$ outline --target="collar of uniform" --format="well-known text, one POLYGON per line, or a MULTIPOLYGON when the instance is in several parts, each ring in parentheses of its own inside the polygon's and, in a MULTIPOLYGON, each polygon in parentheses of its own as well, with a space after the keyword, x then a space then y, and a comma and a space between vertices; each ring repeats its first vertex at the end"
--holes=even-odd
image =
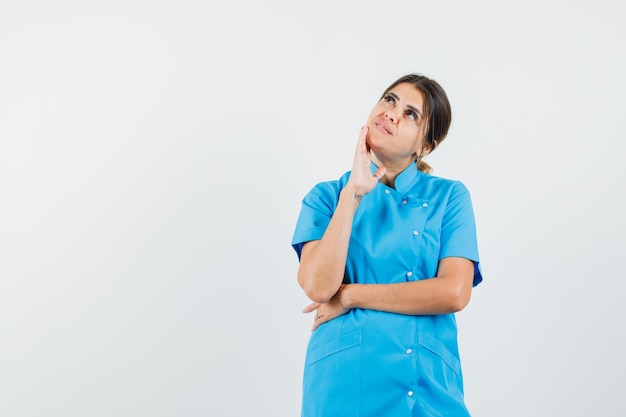
MULTIPOLYGON (((416 181, 420 173, 415 164, 411 163, 408 167, 398 174, 394 182, 394 187, 398 192, 403 193, 407 192, 413 185, 416 181)), ((378 168, 372 161, 371 163, 371 168, 372 176, 378 168)))

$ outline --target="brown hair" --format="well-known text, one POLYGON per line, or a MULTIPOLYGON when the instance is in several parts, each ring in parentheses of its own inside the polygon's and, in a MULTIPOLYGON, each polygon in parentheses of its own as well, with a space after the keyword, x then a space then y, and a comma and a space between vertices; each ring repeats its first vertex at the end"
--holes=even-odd
MULTIPOLYGON (((381 99, 392 89, 398 85, 404 83, 410 83, 424 95, 424 120, 426 124, 426 129, 424 135, 424 140, 431 148, 431 152, 444 140, 448 132, 451 122, 451 106, 447 96, 443 88, 435 81, 421 74, 409 74, 400 78, 390 85, 381 96, 381 99)), ((419 157, 416 159, 417 165, 417 169, 422 172, 428 173, 432 172, 432 168, 419 157)))

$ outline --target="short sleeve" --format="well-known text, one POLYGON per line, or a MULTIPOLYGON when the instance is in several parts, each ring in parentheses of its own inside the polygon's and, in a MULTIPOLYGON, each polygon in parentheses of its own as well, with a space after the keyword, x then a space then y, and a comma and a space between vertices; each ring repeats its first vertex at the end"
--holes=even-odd
POLYGON ((462 257, 470 260, 474 262, 474 275, 473 286, 477 285, 483 280, 479 260, 474 212, 469 191, 463 184, 457 181, 454 184, 451 191, 443 218, 441 232, 441 243, 439 259, 450 257, 462 257))
POLYGON ((292 239, 292 246, 300 259, 303 244, 309 241, 322 239, 338 203, 338 198, 340 189, 336 181, 319 183, 303 198, 301 209, 292 239))

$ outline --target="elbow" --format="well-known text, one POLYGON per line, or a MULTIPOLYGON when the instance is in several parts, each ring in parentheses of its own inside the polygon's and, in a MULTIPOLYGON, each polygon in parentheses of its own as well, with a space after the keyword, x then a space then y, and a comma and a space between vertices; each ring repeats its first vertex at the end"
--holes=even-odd
POLYGON ((469 303, 471 296, 471 290, 467 290, 463 288, 457 288, 452 291, 449 295, 449 303, 448 308, 451 313, 461 312, 469 303))
POLYGON ((319 303, 325 303, 329 302, 333 295, 327 292, 320 289, 314 288, 303 288, 305 293, 308 298, 314 302, 319 303))
POLYGON ((300 274, 298 276, 298 282, 307 297, 314 302, 321 303, 325 303, 329 301, 333 297, 337 290, 333 291, 331 289, 315 284, 317 280, 313 278, 307 279, 300 274))

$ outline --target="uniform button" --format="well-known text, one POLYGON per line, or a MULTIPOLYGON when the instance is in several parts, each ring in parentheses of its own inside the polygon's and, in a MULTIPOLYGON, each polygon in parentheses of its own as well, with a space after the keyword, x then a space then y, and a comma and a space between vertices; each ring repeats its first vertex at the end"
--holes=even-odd
POLYGON ((385 194, 390 194, 390 191, 387 189, 385 189, 384 193, 385 191, 385 194))
POLYGON ((408 391, 408 396, 411 397, 412 397, 414 393, 412 392, 414 391, 408 391))
POLYGON ((419 235, 419 231, 415 230, 414 232, 413 230, 413 235, 415 236, 419 235))
POLYGON ((407 277, 411 277, 413 275, 411 271, 408 271, 406 274, 407 277))
POLYGON ((409 202, 405 199, 405 200, 402 201, 402 204, 405 205, 409 202))
POLYGON ((412 352, 412 348, 411 350, 410 348, 406 350, 406 354, 411 354, 412 352))
POLYGON ((428 207, 428 203, 424 203, 423 202, 422 207, 428 207))

